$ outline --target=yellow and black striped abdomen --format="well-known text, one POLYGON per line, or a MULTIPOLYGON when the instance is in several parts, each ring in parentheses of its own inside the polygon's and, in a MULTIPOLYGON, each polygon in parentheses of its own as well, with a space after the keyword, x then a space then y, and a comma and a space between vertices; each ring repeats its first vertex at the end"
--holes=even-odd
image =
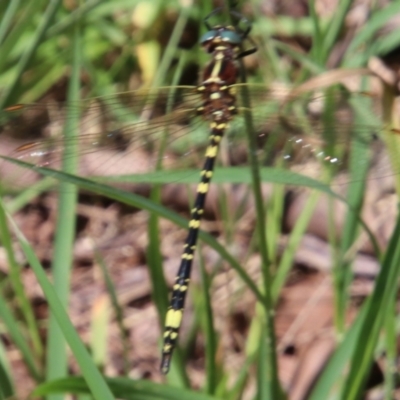
POLYGON ((171 301, 166 316, 164 335, 164 343, 162 353, 161 369, 163 373, 168 373, 170 361, 177 340, 182 318, 186 294, 190 278, 192 263, 195 251, 200 224, 200 221, 204 212, 204 206, 206 197, 213 172, 215 161, 218 151, 219 145, 227 125, 227 122, 211 122, 210 139, 206 152, 204 165, 201 174, 201 178, 197 188, 197 193, 194 205, 191 211, 191 215, 189 223, 189 232, 185 244, 179 269, 174 283, 171 301))

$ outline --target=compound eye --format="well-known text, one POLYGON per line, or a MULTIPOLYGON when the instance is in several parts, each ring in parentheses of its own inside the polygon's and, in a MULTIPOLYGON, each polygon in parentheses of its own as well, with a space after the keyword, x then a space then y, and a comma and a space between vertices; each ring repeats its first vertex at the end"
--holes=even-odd
POLYGON ((242 39, 240 35, 237 32, 229 30, 224 30, 226 31, 220 32, 220 36, 222 40, 222 41, 227 42, 233 45, 240 45, 242 41, 242 39))
POLYGON ((205 45, 210 41, 214 40, 218 35, 219 34, 218 31, 214 30, 210 30, 203 35, 200 40, 200 44, 205 45))

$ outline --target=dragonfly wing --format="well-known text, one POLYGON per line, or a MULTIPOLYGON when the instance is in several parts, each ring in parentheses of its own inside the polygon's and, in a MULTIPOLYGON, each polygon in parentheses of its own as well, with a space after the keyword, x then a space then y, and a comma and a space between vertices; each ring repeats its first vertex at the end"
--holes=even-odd
MULTIPOLYGON (((92 100, 86 102, 95 105, 89 106, 84 102, 67 106, 63 115, 59 115, 52 120, 48 115, 41 131, 48 135, 50 125, 58 125, 59 129, 54 135, 18 146, 6 155, 37 166, 44 166, 59 169, 65 148, 77 145, 81 161, 78 174, 85 176, 98 175, 115 175, 139 173, 152 170, 158 165, 159 157, 169 167, 175 167, 174 157, 179 156, 179 152, 195 154, 196 142, 206 143, 208 135, 206 130, 200 129, 202 124, 201 118, 195 118, 196 112, 195 93, 192 88, 180 88, 178 96, 179 100, 172 112, 162 113, 160 106, 156 112, 154 102, 159 101, 160 96, 141 95, 135 97, 131 93, 122 95, 122 106, 121 95, 112 97, 92 100), (79 132, 66 135, 62 131, 66 112, 83 112, 79 132), (100 100, 108 104, 106 108, 99 105, 100 100), (166 151, 161 151, 161 143, 165 144, 166 151), (200 141, 198 136, 204 133, 204 138, 200 141), (148 112, 152 107, 153 113, 148 112), (137 115, 140 109, 141 115, 137 115)), ((31 114, 49 114, 47 106, 37 104, 33 105, 17 105, 1 112, 2 131, 12 136, 24 129, 31 114)), ((11 182, 18 187, 25 179, 19 178, 20 173, 8 162, 2 161, 0 168, 6 169, 11 182)), ((161 94, 168 100, 166 88, 161 94)))

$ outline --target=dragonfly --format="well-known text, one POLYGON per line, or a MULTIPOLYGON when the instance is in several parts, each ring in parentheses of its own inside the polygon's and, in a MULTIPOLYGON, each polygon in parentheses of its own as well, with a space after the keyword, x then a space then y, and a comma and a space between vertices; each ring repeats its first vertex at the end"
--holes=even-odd
MULTIPOLYGON (((244 113, 251 111, 256 127, 259 163, 263 165, 270 165, 273 159, 279 159, 281 164, 295 164, 300 160, 313 158, 340 169, 346 164, 346 154, 341 147, 338 156, 332 148, 331 137, 336 145, 348 144, 355 139, 364 145, 374 141, 379 125, 368 124, 356 126, 358 133, 353 135, 354 122, 330 120, 327 127, 321 122, 321 118, 304 117, 308 112, 298 114, 298 100, 292 102, 292 91, 288 89, 268 89, 262 84, 248 84, 240 82, 240 60, 255 53, 258 49, 250 36, 251 24, 243 15, 232 11, 231 15, 237 22, 232 25, 211 25, 210 19, 219 13, 217 8, 204 21, 207 31, 200 40, 201 45, 210 58, 203 71, 199 84, 195 86, 160 87, 155 90, 141 90, 89 99, 73 104, 18 104, 7 108, 0 113, 0 132, 12 134, 20 129, 45 130, 50 137, 21 145, 11 153, 11 157, 36 165, 58 168, 65 149, 68 145, 78 143, 80 157, 97 157, 100 148, 114 153, 100 167, 109 175, 117 158, 125 165, 129 165, 128 156, 142 152, 154 155, 148 159, 149 167, 165 163, 167 168, 173 168, 187 159, 191 165, 198 165, 201 157, 203 162, 194 202, 191 209, 188 230, 180 265, 173 285, 170 303, 166 315, 160 369, 165 375, 169 371, 173 352, 176 346, 183 315, 200 225, 218 154, 224 136, 230 135, 228 153, 235 163, 246 163, 246 156, 241 156, 240 146, 246 147, 244 113), (66 114, 83 116, 79 132, 65 137, 61 133, 66 114), (249 91, 252 105, 250 110, 239 94, 244 84, 249 91), (285 112, 292 116, 299 115, 294 119, 285 117, 285 112), (199 149, 205 149, 203 157, 199 156, 199 149), (312 141, 318 137, 317 145, 312 141), (39 124, 44 118, 45 124, 39 124), (327 138, 322 136, 331 133, 327 138)), ((333 95, 337 107, 348 111, 347 92, 343 90, 333 95)), ((324 101, 325 96, 311 96, 307 94, 300 104, 309 106, 310 102, 324 101)), ((116 169, 122 174, 120 162, 116 169)))

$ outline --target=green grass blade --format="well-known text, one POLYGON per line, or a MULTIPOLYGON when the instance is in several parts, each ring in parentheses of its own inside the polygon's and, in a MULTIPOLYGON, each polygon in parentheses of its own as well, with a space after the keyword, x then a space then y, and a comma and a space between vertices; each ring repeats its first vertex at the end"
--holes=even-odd
POLYGON ((311 194, 304 207, 290 235, 289 240, 281 257, 277 272, 274 278, 271 295, 275 305, 276 304, 282 289, 291 270, 297 249, 309 224, 309 222, 314 212, 317 202, 320 197, 320 193, 315 191, 311 194))
POLYGON ((11 338, 15 345, 21 353, 23 359, 28 369, 31 376, 38 382, 42 380, 42 375, 39 370, 36 359, 37 355, 32 352, 32 349, 29 345, 26 338, 22 334, 21 329, 18 323, 15 319, 5 300, 0 295, 0 315, 2 322, 5 326, 11 338))
MULTIPOLYGON (((33 22, 32 15, 42 12, 43 6, 43 1, 25 1, 24 8, 17 10, 18 12, 13 14, 5 15, 1 22, 2 28, 1 29, 7 29, 3 40, 0 45, 0 49, 2 56, 0 60, 0 72, 5 73, 10 72, 14 73, 17 66, 15 61, 20 58, 25 50, 20 44, 26 34, 28 27, 32 29, 33 22), (9 63, 13 61, 15 62, 10 69, 9 63), (6 17, 8 18, 12 18, 10 22, 6 17), (6 27, 3 28, 3 23, 6 27)), ((14 2, 10 2, 10 4, 14 4, 14 2)))
POLYGON ((330 55, 335 44, 336 43, 340 33, 343 28, 348 11, 353 4, 354 0, 341 0, 338 4, 326 30, 324 37, 322 49, 322 62, 325 64, 327 60, 330 55))
POLYGON ((111 310, 109 298, 104 294, 96 298, 91 308, 90 319, 90 336, 89 345, 93 361, 102 372, 107 364, 108 356, 107 358, 108 350, 107 348, 108 344, 108 338, 111 322, 111 310))
POLYGON ((124 370, 125 374, 128 374, 129 366, 128 353, 129 355, 129 334, 127 329, 125 328, 123 318, 123 312, 122 308, 118 302, 117 294, 115 288, 115 286, 111 278, 106 265, 103 258, 95 247, 95 259, 101 270, 106 287, 111 300, 112 307, 114 311, 115 316, 120 333, 121 340, 123 349, 123 358, 124 370))
MULTIPOLYGON (((270 367, 267 362, 268 358, 268 350, 267 336, 265 332, 261 332, 261 340, 259 340, 258 357, 258 365, 257 374, 258 376, 257 381, 258 385, 257 398, 261 400, 272 400, 278 398, 276 397, 270 398, 270 392, 268 391, 263 383, 267 376, 271 374, 269 370, 270 367)), ((279 389, 280 391, 278 399, 285 399, 287 398, 283 390, 279 389)), ((265 330, 265 324, 261 324, 261 330, 265 330)))
POLYGON ((37 323, 34 312, 25 291, 21 274, 21 269, 16 260, 11 237, 4 214, 0 214, 0 234, 1 240, 6 252, 9 268, 9 276, 11 284, 15 293, 16 299, 21 309, 22 314, 27 324, 27 326, 33 348, 33 354, 31 349, 26 348, 26 338, 22 340, 22 337, 18 330, 15 319, 8 313, 5 302, 2 308, 4 320, 8 322, 9 327, 14 334, 13 335, 16 344, 20 349, 27 362, 28 368, 32 376, 37 380, 41 380, 42 374, 38 367, 38 363, 34 362, 33 355, 38 359, 42 359, 43 355, 43 348, 37 323))
POLYGON ((62 0, 50 0, 46 10, 42 15, 40 24, 35 33, 30 47, 26 49, 23 55, 18 62, 15 75, 9 85, 4 91, 0 100, 0 110, 12 100, 17 88, 21 81, 22 74, 23 74, 34 55, 36 50, 41 43, 46 31, 50 25, 56 12, 62 3, 62 0))
MULTIPOLYGON (((108 378, 106 381, 116 398, 130 400, 217 400, 218 398, 198 392, 152 382, 147 380, 134 380, 126 378, 108 378)), ((34 395, 41 396, 51 393, 66 393, 83 394, 90 393, 87 385, 83 379, 79 377, 67 378, 43 384, 34 390, 34 395)))
MULTIPOLYGON (((70 285, 70 273, 73 262, 73 245, 75 233, 76 214, 77 188, 73 185, 63 181, 60 185, 60 194, 55 235, 55 243, 53 260, 52 265, 52 271, 54 282, 54 286, 61 302, 66 309, 68 308, 70 285)), ((51 312, 49 320, 47 359, 47 379, 51 380, 65 376, 68 368, 67 355, 65 345, 65 340, 55 317, 51 312)), ((80 33, 78 27, 76 27, 72 44, 74 57, 72 66, 71 77, 68 95, 68 101, 76 102, 79 98, 80 73, 81 65, 81 46, 80 33)), ((70 140, 68 145, 65 149, 63 161, 63 169, 67 172, 73 173, 76 169, 78 148, 76 141, 70 140)), ((66 117, 66 123, 64 129, 64 133, 66 137, 75 135, 79 128, 79 116, 75 111, 66 117)))
POLYGON ((264 383, 266 377, 271 375, 269 371, 270 366, 268 362, 269 355, 268 354, 269 350, 265 339, 267 335, 267 332, 265 332, 265 323, 260 324, 261 334, 259 342, 258 340, 259 345, 258 350, 258 357, 257 379, 258 389, 257 391, 259 400, 271 400, 276 397, 271 397, 270 391, 264 383))
POLYGON ((316 12, 315 7, 315 1, 313 0, 310 3, 310 11, 311 17, 313 24, 313 35, 312 33, 313 41, 312 48, 310 53, 313 60, 322 68, 324 64, 324 37, 323 32, 321 28, 321 22, 319 17, 316 12))
POLYGON ((205 311, 202 314, 203 323, 205 334, 205 356, 206 386, 205 391, 209 394, 215 394, 217 386, 217 377, 218 379, 216 362, 217 344, 216 340, 217 338, 217 334, 214 328, 213 317, 210 294, 211 286, 211 280, 206 270, 204 260, 200 250, 200 263, 202 282, 202 292, 201 301, 202 305, 201 309, 205 311))
POLYGON ((391 305, 398 289, 398 282, 400 275, 400 218, 398 214, 396 226, 392 235, 390 241, 373 293, 365 305, 366 311, 363 319, 359 338, 352 356, 349 374, 345 383, 341 398, 345 398, 351 400, 359 399, 362 393, 367 378, 368 378, 373 359, 375 347, 376 347, 380 331, 384 323, 387 310, 393 309, 391 305))
MULTIPOLYGON (((12 372, 9 363, 7 359, 6 352, 2 342, 0 344, 0 380, 1 384, 0 389, 0 399, 10 399, 16 395, 13 381, 12 376, 12 372)), ((1 296, 0 299, 1 302, 1 296)))
POLYGON ((284 43, 277 41, 272 42, 278 51, 279 50, 289 55, 293 60, 298 61, 302 65, 305 70, 311 74, 318 74, 324 72, 324 69, 312 58, 308 55, 301 53, 297 52, 290 46, 284 43))
POLYGON ((385 329, 384 342, 384 349, 386 357, 384 365, 384 384, 385 400, 390 400, 395 392, 396 388, 396 380, 397 360, 397 331, 396 327, 397 317, 397 298, 393 298, 391 306, 387 311, 384 317, 385 321, 384 331, 385 329))
MULTIPOLYGON (((23 251, 44 293, 50 308, 67 342, 73 353, 91 392, 96 399, 100 400, 111 400, 114 398, 109 390, 106 383, 96 367, 69 319, 64 307, 60 301, 58 294, 50 283, 42 266, 36 256, 32 248, 27 241, 14 222, 10 219, 11 224, 23 251)), ((0 214, 4 213, 4 206, 1 200, 0 205, 0 214)))
POLYGON ((2 343, 0 343, 0 381, 2 384, 0 388, 0 399, 3 400, 11 399, 16 397, 16 393, 14 389, 14 385, 11 376, 12 375, 7 359, 5 350, 2 343))
MULTIPOLYGON (((348 260, 347 253, 355 242, 357 238, 357 233, 359 226, 359 216, 361 214, 365 193, 365 184, 367 177, 370 157, 369 150, 369 146, 361 141, 353 141, 351 149, 349 173, 352 183, 349 187, 347 195, 347 203, 349 207, 341 233, 340 250, 339 258, 334 269, 335 299, 336 303, 335 312, 335 321, 336 327, 339 333, 345 332, 346 318, 346 312, 348 304, 349 289, 353 276, 351 265, 352 260, 348 260)), ((364 121, 360 112, 358 112, 363 106, 361 103, 354 104, 355 112, 356 127, 358 122, 364 121)), ((360 136, 363 132, 354 131, 360 136)), ((364 109, 369 109, 365 106, 364 109)))
POLYGON ((360 334, 362 321, 366 310, 362 309, 357 318, 348 331, 347 331, 344 339, 329 360, 322 373, 319 377, 308 398, 308 400, 318 400, 328 398, 330 393, 335 390, 337 391, 336 387, 340 381, 341 374, 345 369, 353 352, 358 340, 360 340, 360 334))
POLYGON ((165 76, 170 68, 176 55, 178 46, 189 17, 190 7, 184 6, 181 10, 166 48, 155 77, 152 83, 152 88, 156 88, 164 83, 165 76))
MULTIPOLYGON (((152 297, 157 308, 160 320, 160 326, 164 326, 164 318, 167 310, 168 298, 168 294, 167 285, 164 277, 162 264, 162 256, 160 252, 160 239, 158 225, 158 219, 156 215, 150 217, 148 228, 149 244, 147 250, 147 258, 149 267, 149 271, 153 289, 152 297)), ((153 191, 152 199, 155 196, 153 191)))
POLYGON ((47 31, 45 35, 45 39, 57 36, 71 29, 77 22, 82 23, 84 19, 90 17, 92 11, 104 2, 103 0, 88 0, 82 4, 72 11, 61 20, 54 23, 47 31))
MULTIPOLYGON (((193 184, 198 182, 198 169, 187 169, 175 171, 168 170, 158 171, 140 174, 116 176, 100 177, 96 177, 90 178, 101 183, 137 183, 160 184, 174 183, 187 184, 193 184)), ((262 182, 266 182, 304 187, 315 189, 330 196, 341 199, 330 186, 320 181, 283 168, 260 167, 260 178, 262 182)), ((231 184, 251 184, 251 174, 248 167, 216 167, 213 177, 213 183, 218 184, 228 183, 231 184)))
POLYGON ((348 372, 346 382, 343 387, 343 391, 339 397, 344 399, 358 399, 362 390, 370 370, 373 354, 377 341, 379 332, 384 321, 384 317, 394 297, 400 272, 398 267, 400 263, 400 248, 399 244, 400 232, 400 219, 398 216, 396 225, 373 293, 365 303, 355 321, 347 332, 345 337, 332 356, 312 391, 309 400, 318 400, 325 397, 337 386, 339 377, 348 372), (351 367, 347 365, 351 359, 351 367))
POLYGON ((354 37, 352 41, 346 49, 346 51, 342 65, 348 67, 358 67, 366 64, 370 57, 375 54, 376 56, 375 49, 376 35, 379 30, 387 25, 389 19, 400 11, 400 2, 392 2, 380 10, 378 10, 369 18, 367 22, 354 37), (359 48, 362 48, 361 54, 362 58, 356 57, 360 55, 359 48), (358 62, 353 62, 358 59, 358 62))
POLYGON ((10 214, 14 214, 16 212, 20 210, 36 198, 41 194, 54 188, 56 181, 50 178, 41 179, 33 184, 26 190, 24 190, 16 196, 9 200, 7 200, 6 207, 7 205, 7 210, 10 214))
POLYGON ((8 5, 6 12, 4 14, 2 19, 0 23, 0 46, 2 44, 14 21, 14 17, 20 6, 21 0, 14 0, 16 1, 9 2, 8 5))

